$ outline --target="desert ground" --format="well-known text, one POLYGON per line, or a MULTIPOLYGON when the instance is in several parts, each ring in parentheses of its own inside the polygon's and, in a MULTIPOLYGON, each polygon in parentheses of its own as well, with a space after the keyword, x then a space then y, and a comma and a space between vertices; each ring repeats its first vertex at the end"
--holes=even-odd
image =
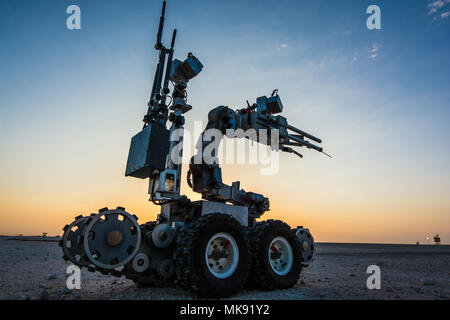
MULTIPOLYGON (((398 245, 318 243, 315 259, 308 268, 304 268, 298 282, 294 288, 287 290, 268 291, 246 290, 235 295, 231 299, 358 299, 450 299, 450 246, 446 245, 398 245), (381 290, 369 290, 365 284, 370 275, 366 273, 368 265, 378 265, 381 270, 381 290)), ((67 290, 66 285, 66 268, 70 265, 61 258, 61 250, 55 241, 21 241, 0 237, 0 299, 155 299, 159 300, 182 299, 198 299, 194 294, 174 286, 159 288, 137 288, 131 280, 89 272, 83 268, 81 275, 81 290, 67 290)))

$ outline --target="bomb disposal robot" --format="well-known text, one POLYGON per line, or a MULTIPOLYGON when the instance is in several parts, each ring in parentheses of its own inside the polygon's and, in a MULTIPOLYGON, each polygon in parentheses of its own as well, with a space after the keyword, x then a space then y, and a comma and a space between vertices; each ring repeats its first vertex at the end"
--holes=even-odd
POLYGON ((277 114, 282 113, 283 107, 276 90, 268 97, 264 96, 257 98, 255 103, 237 111, 225 106, 216 107, 209 112, 205 134, 211 129, 220 134, 209 140, 202 134, 197 145, 198 153, 191 158, 187 178, 190 188, 202 195, 202 201, 192 201, 180 193, 182 151, 180 147, 184 123, 184 114, 193 108, 187 104, 187 83, 202 71, 203 65, 191 52, 184 61, 173 59, 176 31, 174 29, 170 49, 161 44, 166 4, 164 0, 155 47, 159 54, 150 100, 142 131, 132 138, 125 175, 149 180, 150 201, 162 207, 157 220, 140 225, 136 216, 128 213, 121 207, 111 210, 105 208, 89 216, 79 216, 69 225, 65 226, 61 244, 64 259, 89 270, 131 279, 138 285, 157 286, 170 282, 175 282, 203 297, 228 297, 247 285, 264 289, 283 289, 292 287, 297 281, 302 268, 310 264, 314 255, 314 240, 308 229, 301 227, 292 229, 284 222, 277 220, 256 222, 269 208, 269 199, 260 194, 241 190, 239 180, 229 185, 223 183, 215 151, 206 156, 206 149, 212 143, 218 144, 223 136, 238 129, 247 130, 252 129, 257 134, 244 137, 271 146, 274 150, 292 153, 302 157, 293 147, 304 147, 322 152, 322 148, 309 142, 321 143, 321 140, 288 124, 286 118, 277 114), (169 83, 173 84, 172 95, 169 89, 169 83))

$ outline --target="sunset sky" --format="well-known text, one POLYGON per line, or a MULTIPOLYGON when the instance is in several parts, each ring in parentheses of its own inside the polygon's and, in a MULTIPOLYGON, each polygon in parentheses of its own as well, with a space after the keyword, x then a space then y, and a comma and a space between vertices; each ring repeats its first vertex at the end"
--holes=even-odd
MULTIPOLYGON (((220 1, 168 0, 164 41, 168 44, 172 28, 178 29, 175 57, 182 60, 192 51, 204 64, 203 72, 188 84, 189 102, 194 109, 186 115, 186 129, 192 130, 194 121, 206 120, 208 111, 219 105, 240 108, 277 88, 284 105, 283 114, 291 124, 320 137, 331 158, 310 150, 301 150, 304 159, 288 154, 280 154, 280 169, 277 175, 261 176, 260 165, 223 165, 224 183, 240 180, 242 188, 270 197, 271 209, 263 219, 283 219, 292 226, 303 225, 310 228, 317 241, 336 242, 426 243, 426 238, 439 233, 444 244, 450 242, 450 0, 402 1, 356 0, 274 1, 238 0, 220 1), (381 7, 382 30, 368 30, 366 8, 374 3, 381 7)), ((148 181, 124 176, 130 138, 140 131, 150 92, 157 58, 154 46, 161 5, 160 0, 96 0, 48 1, 2 0, 0 6, 0 234, 60 234, 63 226, 79 214, 86 215, 103 207, 122 206, 139 217, 141 223, 155 219, 159 208, 147 200, 148 181), (66 8, 73 3, 81 7, 81 30, 68 30, 66 8)), ((188 188, 183 174, 182 192, 192 199, 200 198, 188 188)))

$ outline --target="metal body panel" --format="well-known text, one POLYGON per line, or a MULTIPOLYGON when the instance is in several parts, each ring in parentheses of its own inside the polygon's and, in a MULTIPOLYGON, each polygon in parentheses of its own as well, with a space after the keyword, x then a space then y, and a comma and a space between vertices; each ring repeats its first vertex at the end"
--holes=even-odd
POLYGON ((248 227, 248 208, 244 206, 232 205, 220 202, 210 201, 202 201, 202 216, 205 215, 215 213, 227 214, 232 216, 235 219, 242 225, 248 227))

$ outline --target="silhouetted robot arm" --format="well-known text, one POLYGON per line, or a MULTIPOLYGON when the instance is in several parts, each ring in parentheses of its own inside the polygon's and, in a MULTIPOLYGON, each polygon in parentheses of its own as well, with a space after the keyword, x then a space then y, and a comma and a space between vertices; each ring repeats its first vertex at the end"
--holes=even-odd
POLYGON ((260 194, 250 192, 240 189, 240 182, 236 181, 229 185, 223 183, 217 156, 215 153, 224 135, 229 137, 246 138, 270 146, 273 150, 293 153, 301 157, 303 156, 292 147, 305 147, 323 152, 322 148, 309 142, 305 138, 321 143, 320 139, 309 134, 288 124, 286 118, 279 115, 275 116, 272 114, 281 113, 283 108, 281 101, 275 90, 270 98, 263 96, 258 98, 256 103, 245 108, 235 111, 225 106, 220 106, 211 110, 208 115, 208 123, 197 144, 197 154, 191 158, 188 175, 188 182, 195 192, 201 193, 204 200, 221 201, 248 207, 249 218, 259 218, 264 212, 269 210, 269 199, 260 194), (217 147, 211 149, 212 144, 217 147), (295 133, 289 133, 289 129, 295 133))

